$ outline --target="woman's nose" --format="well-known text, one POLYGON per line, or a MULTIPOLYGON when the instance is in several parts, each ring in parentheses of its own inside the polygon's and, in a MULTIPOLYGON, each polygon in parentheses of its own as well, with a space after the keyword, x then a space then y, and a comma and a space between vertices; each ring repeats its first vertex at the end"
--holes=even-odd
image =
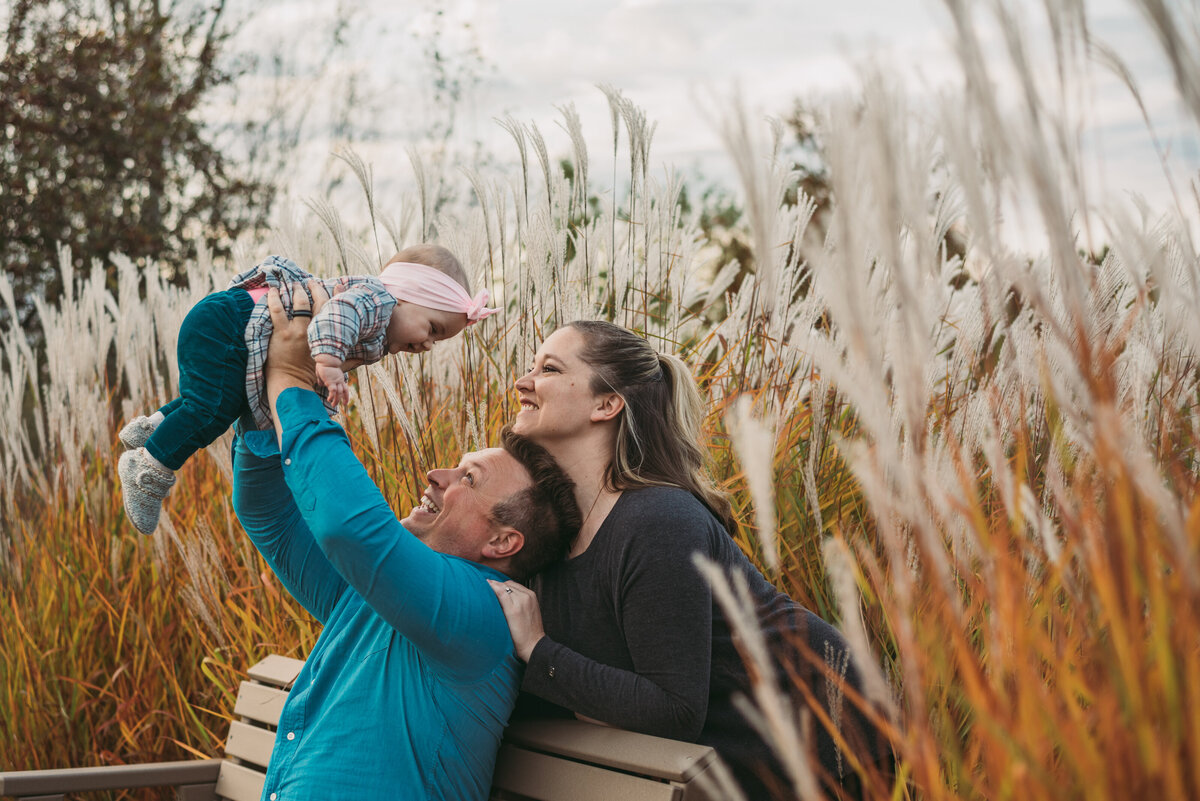
POLYGON ((531 380, 532 370, 530 371, 519 377, 518 377, 514 383, 514 387, 519 390, 527 390, 532 388, 532 378, 531 380))

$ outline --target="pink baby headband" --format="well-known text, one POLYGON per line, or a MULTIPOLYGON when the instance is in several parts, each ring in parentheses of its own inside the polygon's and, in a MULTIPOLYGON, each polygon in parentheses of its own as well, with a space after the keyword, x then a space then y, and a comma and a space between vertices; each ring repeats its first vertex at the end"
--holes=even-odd
POLYGON ((486 307, 491 294, 486 290, 481 290, 473 299, 460 284, 439 270, 423 264, 410 262, 393 262, 385 267, 379 278, 390 293, 398 299, 440 310, 466 313, 468 326, 499 311, 499 309, 486 307))

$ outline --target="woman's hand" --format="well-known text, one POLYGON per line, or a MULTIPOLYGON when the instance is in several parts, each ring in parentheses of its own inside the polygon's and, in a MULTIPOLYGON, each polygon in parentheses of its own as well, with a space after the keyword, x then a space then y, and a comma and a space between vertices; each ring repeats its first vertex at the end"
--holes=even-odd
POLYGON ((524 662, 528 662, 537 643, 545 636, 539 603, 533 591, 514 581, 500 582, 489 579, 488 581, 498 598, 508 624, 518 657, 524 662))

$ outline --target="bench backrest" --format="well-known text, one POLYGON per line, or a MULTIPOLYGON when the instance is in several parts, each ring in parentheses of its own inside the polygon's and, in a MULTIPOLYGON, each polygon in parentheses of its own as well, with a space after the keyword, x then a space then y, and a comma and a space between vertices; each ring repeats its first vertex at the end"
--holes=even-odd
POLYGON ((218 797, 230 801, 259 801, 262 794, 266 769, 274 744, 276 728, 290 687, 304 665, 304 661, 271 654, 248 670, 249 680, 241 683, 234 707, 234 715, 226 742, 225 757, 218 775, 216 791, 218 797))

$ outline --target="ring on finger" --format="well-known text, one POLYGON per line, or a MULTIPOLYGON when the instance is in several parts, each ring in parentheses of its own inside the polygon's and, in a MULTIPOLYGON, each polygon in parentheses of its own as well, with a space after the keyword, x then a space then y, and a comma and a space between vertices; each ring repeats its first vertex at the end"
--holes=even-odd
POLYGON ((300 317, 306 318, 310 318, 313 316, 311 310, 301 309, 299 310, 293 310, 292 315, 293 318, 300 317))
POLYGON ((512 588, 506 587, 505 590, 506 594, 510 594, 509 595, 513 594, 513 592, 512 588))

